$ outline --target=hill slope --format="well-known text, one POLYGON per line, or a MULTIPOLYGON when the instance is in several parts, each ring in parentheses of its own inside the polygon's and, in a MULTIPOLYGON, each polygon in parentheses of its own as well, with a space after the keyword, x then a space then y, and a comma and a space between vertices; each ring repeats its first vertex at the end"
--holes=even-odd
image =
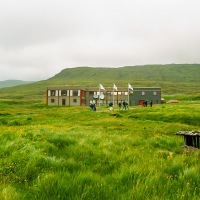
POLYGON ((21 99, 23 98, 32 100, 33 99, 45 99, 46 91, 46 86, 69 85, 98 86, 99 81, 104 87, 108 86, 112 87, 114 82, 117 86, 127 86, 127 83, 129 83, 134 87, 162 87, 162 94, 166 95, 173 94, 186 94, 195 95, 199 96, 200 92, 200 64, 172 64, 170 65, 154 65, 134 66, 130 66, 118 68, 98 68, 86 67, 68 68, 64 69, 53 77, 46 80, 24 85, 17 86, 8 88, 4 88, 0 89, 0 98, 12 98, 21 99))
POLYGON ((33 81, 29 81, 15 80, 7 80, 3 81, 0 81, 0 88, 9 87, 20 85, 24 84, 33 83, 33 81))
POLYGON ((64 80, 73 81, 79 79, 79 81, 84 81, 88 82, 89 81, 93 82, 98 81, 107 81, 111 80, 111 82, 114 80, 120 81, 118 80, 143 81, 153 81, 184 82, 199 82, 200 75, 200 65, 196 64, 190 65, 176 65, 170 64, 172 65, 156 65, 134 66, 129 66, 118 68, 93 68, 87 67, 71 68, 67 68, 61 71, 61 72, 48 80, 64 80))

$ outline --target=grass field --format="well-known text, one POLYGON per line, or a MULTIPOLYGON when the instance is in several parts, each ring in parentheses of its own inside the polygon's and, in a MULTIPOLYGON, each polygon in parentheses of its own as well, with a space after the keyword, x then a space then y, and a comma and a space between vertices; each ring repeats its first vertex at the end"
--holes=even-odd
POLYGON ((23 200, 42 199, 46 200, 67 199, 93 199, 110 200, 133 199, 137 200, 154 199, 164 200, 168 199, 179 200, 199 200, 200 188, 200 151, 190 152, 184 151, 182 147, 184 143, 183 138, 174 134, 181 130, 200 130, 200 101, 181 102, 177 104, 163 104, 145 108, 138 106, 132 107, 128 110, 119 111, 117 107, 111 112, 105 107, 98 107, 96 112, 90 111, 89 107, 47 107, 41 103, 31 103, 27 101, 7 100, 0 102, 0 193, 0 200, 23 200))

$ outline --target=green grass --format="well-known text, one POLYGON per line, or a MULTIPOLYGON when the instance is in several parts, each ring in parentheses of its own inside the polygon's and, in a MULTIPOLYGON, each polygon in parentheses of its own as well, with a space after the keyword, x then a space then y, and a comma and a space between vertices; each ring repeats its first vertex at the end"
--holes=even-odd
POLYGON ((200 151, 188 152, 181 150, 184 143, 183 138, 174 134, 179 130, 200 130, 199 116, 200 112, 200 102, 183 102, 173 105, 163 104, 145 108, 138 106, 132 107, 126 111, 118 111, 118 107, 111 113, 107 107, 97 107, 97 112, 91 112, 89 107, 47 107, 43 104, 37 102, 29 104, 25 101, 0 100, 0 143, 0 199, 6 200, 21 199, 107 199, 162 199, 176 199, 181 200, 192 199, 199 200, 200 170, 199 162, 200 156, 200 151))

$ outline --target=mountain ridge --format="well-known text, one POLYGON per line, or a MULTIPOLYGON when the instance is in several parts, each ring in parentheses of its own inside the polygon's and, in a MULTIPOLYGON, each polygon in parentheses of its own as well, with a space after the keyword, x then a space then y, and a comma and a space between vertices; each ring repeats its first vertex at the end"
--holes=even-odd
POLYGON ((49 86, 72 85, 89 86, 96 86, 100 83, 105 87, 112 87, 114 83, 119 87, 126 87, 128 82, 134 87, 161 87, 163 95, 185 94, 190 95, 200 95, 200 64, 169 64, 167 65, 143 65, 118 67, 116 68, 87 67, 66 68, 62 70, 58 73, 46 80, 39 81, 32 83, 20 85, 12 87, 2 88, 0 90, 0 98, 11 99, 11 98, 20 99, 45 99, 46 93, 46 88, 49 86))
POLYGON ((62 70, 62 71, 49 79, 47 80, 63 80, 67 78, 71 81, 79 75, 79 80, 84 80, 89 78, 93 81, 101 81, 105 79, 108 81, 109 79, 111 80, 120 78, 124 79, 142 81, 150 80, 153 81, 169 81, 182 82, 184 77, 188 81, 199 82, 199 76, 198 71, 200 74, 200 64, 171 64, 167 65, 145 65, 127 66, 116 68, 99 68, 88 67, 66 68, 62 70))
POLYGON ((32 83, 35 81, 26 81, 14 79, 10 79, 8 80, 0 81, 0 88, 11 87, 24 84, 32 83))

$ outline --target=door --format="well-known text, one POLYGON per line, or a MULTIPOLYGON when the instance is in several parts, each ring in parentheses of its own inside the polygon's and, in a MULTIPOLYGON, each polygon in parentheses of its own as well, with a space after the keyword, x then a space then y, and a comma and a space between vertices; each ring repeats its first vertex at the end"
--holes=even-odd
POLYGON ((143 105, 143 102, 146 100, 139 100, 139 105, 143 105))
POLYGON ((66 99, 62 99, 62 105, 66 105, 66 99))

